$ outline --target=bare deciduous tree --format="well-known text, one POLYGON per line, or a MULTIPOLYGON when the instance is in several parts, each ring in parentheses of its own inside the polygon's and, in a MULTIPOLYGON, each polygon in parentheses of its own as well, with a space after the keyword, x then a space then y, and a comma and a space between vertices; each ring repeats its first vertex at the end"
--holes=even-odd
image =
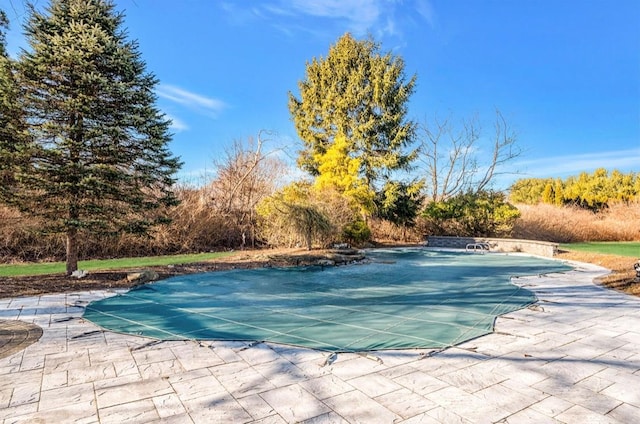
POLYGON ((239 236, 241 247, 248 243, 254 246, 255 240, 255 206, 264 198, 270 195, 278 188, 279 182, 285 173, 287 167, 283 160, 279 159, 276 155, 281 149, 264 152, 264 145, 268 140, 263 137, 269 133, 262 130, 255 139, 251 137, 245 143, 237 140, 226 150, 223 158, 215 161, 216 175, 205 190, 208 205, 216 209, 217 213, 226 216, 231 227, 237 231, 231 231, 230 237, 234 238, 239 236))
POLYGON ((424 171, 426 180, 426 201, 441 201, 464 192, 478 192, 487 188, 496 177, 505 173, 500 170, 507 163, 518 157, 522 152, 516 144, 517 138, 500 111, 496 110, 496 119, 494 125, 495 132, 491 140, 491 151, 486 160, 479 160, 483 139, 481 129, 477 118, 462 121, 459 127, 455 126, 449 118, 442 120, 435 116, 432 122, 426 121, 419 126, 418 132, 419 150, 418 157, 419 167, 424 171))

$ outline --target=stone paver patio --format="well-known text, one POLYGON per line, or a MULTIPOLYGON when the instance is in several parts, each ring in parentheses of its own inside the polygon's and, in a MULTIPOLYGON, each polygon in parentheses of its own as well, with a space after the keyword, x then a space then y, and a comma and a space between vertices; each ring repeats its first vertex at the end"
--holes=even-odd
POLYGON ((535 306, 496 319, 496 332, 443 351, 415 350, 375 352, 369 355, 343 354, 331 358, 326 353, 300 348, 263 343, 227 342, 154 342, 149 339, 107 332, 80 318, 87 302, 115 294, 109 290, 0 300, 0 319, 19 320, 36 324, 44 329, 41 339, 21 351, 0 359, 0 423, 116 423, 135 422, 200 423, 225 422, 288 423, 292 422, 325 423, 379 422, 384 423, 640 423, 640 299, 595 286, 592 279, 607 272, 595 266, 577 263, 578 269, 567 273, 523 278, 514 281, 534 291, 540 300, 535 306))

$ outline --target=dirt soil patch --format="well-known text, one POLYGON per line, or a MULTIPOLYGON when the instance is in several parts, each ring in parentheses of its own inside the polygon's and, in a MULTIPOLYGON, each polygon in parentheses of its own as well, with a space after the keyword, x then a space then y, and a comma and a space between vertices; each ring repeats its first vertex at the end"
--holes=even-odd
MULTIPOLYGON (((343 263, 359 259, 343 252, 327 250, 280 249, 272 250, 240 251, 231 256, 211 261, 173 266, 145 267, 156 272, 161 280, 176 275, 224 270, 266 267, 302 266, 328 263, 326 261, 343 263)), ((123 269, 115 271, 92 271, 85 278, 79 279, 60 274, 25 277, 0 277, 0 298, 24 296, 33 296, 42 294, 120 288, 130 288, 138 283, 126 280, 127 274, 141 269, 123 269)), ((613 271, 598 282, 602 285, 640 297, 640 282, 634 282, 635 272, 632 265, 639 259, 629 257, 561 251, 557 258, 597 264, 613 271)))

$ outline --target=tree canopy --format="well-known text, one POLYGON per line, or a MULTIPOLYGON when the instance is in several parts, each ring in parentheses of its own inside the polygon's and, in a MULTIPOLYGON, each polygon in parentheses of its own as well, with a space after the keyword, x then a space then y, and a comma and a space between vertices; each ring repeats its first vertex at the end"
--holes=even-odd
POLYGON ((415 132, 415 123, 406 119, 408 101, 414 89, 416 77, 406 78, 402 59, 389 53, 380 53, 380 45, 370 39, 359 41, 346 32, 329 50, 327 57, 314 58, 306 67, 306 78, 299 82, 300 98, 289 92, 289 109, 297 131, 304 145, 299 158, 299 165, 314 176, 320 174, 318 157, 324 155, 339 135, 346 140, 349 154, 360 161, 358 173, 370 187, 382 175, 390 171, 407 168, 414 155, 403 151, 411 142, 415 132))
POLYGON ((15 167, 19 158, 18 154, 25 149, 26 138, 24 131, 24 120, 18 101, 19 90, 15 78, 15 64, 9 57, 6 50, 5 32, 8 28, 9 22, 4 12, 0 9, 0 201, 9 202, 15 190, 15 167))
POLYGON ((507 202, 503 193, 499 192, 482 190, 472 192, 460 193, 441 201, 429 202, 423 211, 423 215, 431 232, 438 235, 457 236, 469 236, 506 237, 510 236, 516 219, 520 216, 519 210, 507 202))
POLYGON ((394 181, 395 171, 408 170, 417 153, 409 148, 415 135, 416 124, 407 118, 407 103, 414 90, 416 77, 406 77, 402 58, 381 51, 380 45, 371 39, 357 40, 347 32, 330 48, 327 56, 313 59, 306 67, 306 78, 299 82, 300 99, 289 93, 289 107, 295 126, 303 144, 298 161, 299 165, 316 178, 316 187, 320 189, 332 188, 347 198, 363 217, 376 215, 385 219, 392 218, 394 223, 411 225, 416 215, 419 196, 413 195, 422 188, 421 182, 405 183, 394 181), (408 192, 399 193, 399 188, 408 192))
POLYGON ((318 164, 318 170, 319 174, 316 178, 314 186, 321 190, 326 189, 334 189, 342 194, 352 202, 352 206, 364 213, 371 213, 374 208, 374 198, 375 194, 371 188, 367 185, 363 177, 360 176, 359 171, 362 162, 360 158, 350 156, 348 151, 349 147, 346 138, 341 135, 334 140, 333 144, 329 146, 323 154, 317 153, 314 158, 318 164))
POLYGON ((565 179, 539 178, 520 179, 513 184, 510 189, 510 200, 516 203, 533 204, 542 203, 553 204, 558 206, 570 204, 597 211, 612 202, 627 202, 640 198, 640 174, 634 173, 623 173, 617 170, 609 171, 601 167, 592 173, 583 172, 576 176, 571 176, 565 179))
POLYGON ((419 143, 417 166, 426 176, 426 197, 429 201, 438 202, 460 194, 485 191, 491 186, 495 178, 503 173, 502 167, 519 156, 521 152, 517 144, 517 137, 500 111, 496 110, 493 136, 484 136, 477 119, 464 120, 458 125, 451 118, 440 119, 436 116, 431 120, 426 119, 419 127, 417 138, 419 143), (490 152, 487 158, 480 159, 479 152, 490 152))
POLYGON ((20 105, 27 118, 30 146, 21 156, 27 161, 14 172, 19 186, 14 201, 23 212, 44 218, 44 231, 65 234, 67 241, 67 273, 77 270, 77 236, 84 231, 105 234, 124 232, 146 234, 153 225, 164 221, 164 215, 155 213, 162 207, 176 203, 172 190, 175 174, 181 164, 168 150, 170 122, 155 105, 157 99, 154 90, 157 80, 154 75, 147 71, 136 42, 127 40, 123 26, 124 16, 115 12, 113 2, 101 0, 53 0, 43 13, 30 6, 30 17, 24 29, 30 47, 18 60, 16 78, 21 90, 20 105))

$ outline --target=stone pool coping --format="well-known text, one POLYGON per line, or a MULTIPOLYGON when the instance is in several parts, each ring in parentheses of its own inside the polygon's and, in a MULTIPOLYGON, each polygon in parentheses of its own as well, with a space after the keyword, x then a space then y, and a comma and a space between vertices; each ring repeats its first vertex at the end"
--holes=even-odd
POLYGON ((114 295, 119 291, 95 291, 0 299, 0 319, 36 324, 44 330, 41 339, 24 349, 0 360, 0 423, 81 421, 86 423, 143 422, 207 423, 212 422, 392 422, 413 423, 540 422, 563 423, 586 422, 631 422, 640 415, 640 299, 594 285, 593 280, 608 271, 589 264, 573 263, 576 269, 567 273, 521 278, 514 281, 535 292, 540 301, 531 307, 497 318, 495 332, 441 352, 424 349, 374 352, 368 355, 345 354, 329 357, 326 353, 300 348, 266 343, 226 342, 154 342, 147 338, 105 332, 81 317, 84 305, 91 301, 114 295))
POLYGON ((547 258, 552 258, 557 254, 559 243, 534 240, 503 238, 473 237, 432 236, 425 237, 425 244, 431 248, 465 249, 469 245, 484 244, 488 246, 490 251, 507 253, 510 252, 520 252, 547 258))

